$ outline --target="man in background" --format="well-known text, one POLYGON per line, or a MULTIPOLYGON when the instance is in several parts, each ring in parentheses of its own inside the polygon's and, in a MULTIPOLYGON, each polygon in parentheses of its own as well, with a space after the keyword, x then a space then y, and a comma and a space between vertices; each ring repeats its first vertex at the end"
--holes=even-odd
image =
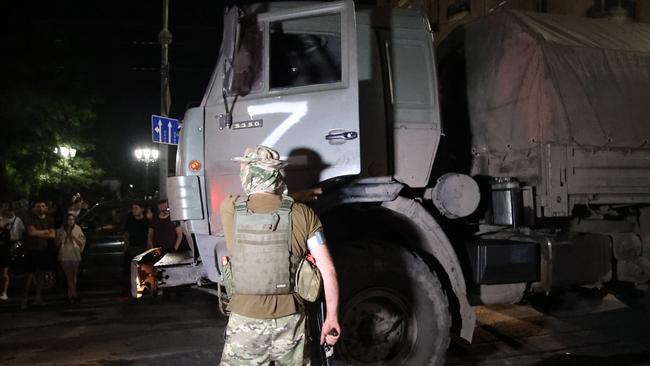
POLYGON ((45 272, 50 268, 52 260, 49 256, 49 251, 50 241, 55 239, 54 221, 48 214, 48 207, 45 200, 40 199, 35 201, 33 208, 32 213, 27 220, 26 225, 27 238, 25 242, 27 265, 27 277, 25 285, 21 309, 25 309, 28 306, 29 294, 33 282, 35 286, 35 305, 43 305, 42 294, 45 278, 45 272))
POLYGON ((127 245, 125 256, 124 270, 125 284, 131 284, 128 280, 130 274, 131 260, 137 255, 145 251, 147 241, 149 225, 149 221, 144 214, 144 204, 140 202, 133 202, 131 209, 131 213, 127 218, 125 226, 125 241, 127 245))
POLYGON ((176 222, 172 222, 170 216, 170 212, 167 200, 161 200, 158 205, 158 215, 155 215, 149 224, 146 249, 149 249, 158 247, 162 249, 163 253, 178 251, 182 241, 183 235, 181 227, 176 222))
POLYGON ((10 281, 9 270, 10 251, 12 244, 21 239, 25 231, 25 227, 23 221, 15 215, 13 208, 8 208, 2 213, 2 217, 0 217, 0 228, 2 231, 2 238, 0 238, 0 280, 2 280, 2 291, 0 295, 0 300, 4 301, 9 299, 7 293, 10 281))

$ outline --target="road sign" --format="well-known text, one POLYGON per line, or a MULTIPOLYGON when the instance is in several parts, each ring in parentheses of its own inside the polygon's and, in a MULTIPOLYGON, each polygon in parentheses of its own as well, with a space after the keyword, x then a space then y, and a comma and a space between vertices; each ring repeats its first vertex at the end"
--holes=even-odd
POLYGON ((151 125, 152 141, 156 143, 174 145, 179 145, 179 137, 181 125, 180 126, 179 120, 156 115, 151 115, 151 125))

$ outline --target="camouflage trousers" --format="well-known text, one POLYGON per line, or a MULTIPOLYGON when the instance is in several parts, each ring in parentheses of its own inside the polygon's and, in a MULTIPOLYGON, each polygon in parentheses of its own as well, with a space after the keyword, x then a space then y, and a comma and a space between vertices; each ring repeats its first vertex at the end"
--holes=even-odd
POLYGON ((305 332, 306 326, 305 314, 300 313, 274 319, 257 319, 231 313, 226 330, 226 339, 220 364, 222 366, 264 365, 268 365, 272 362, 277 366, 293 366, 310 365, 309 355, 303 355, 307 345, 305 332))

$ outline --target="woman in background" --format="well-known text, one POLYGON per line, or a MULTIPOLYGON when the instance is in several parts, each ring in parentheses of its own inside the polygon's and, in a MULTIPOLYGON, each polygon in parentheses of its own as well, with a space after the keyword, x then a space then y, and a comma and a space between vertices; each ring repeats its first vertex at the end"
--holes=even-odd
POLYGON ((67 279, 67 293, 68 303, 79 302, 78 296, 76 291, 77 273, 86 239, 80 227, 75 223, 76 218, 74 213, 69 212, 66 217, 62 226, 57 231, 56 241, 58 249, 58 259, 67 279))

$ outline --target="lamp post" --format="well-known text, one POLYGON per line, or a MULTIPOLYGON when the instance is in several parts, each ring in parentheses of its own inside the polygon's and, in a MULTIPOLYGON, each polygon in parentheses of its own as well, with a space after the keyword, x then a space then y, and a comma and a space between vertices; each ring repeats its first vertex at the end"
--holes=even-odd
MULTIPOLYGON (((76 157, 77 150, 71 146, 61 145, 54 148, 54 153, 62 157, 63 159, 63 167, 66 169, 62 169, 60 176, 61 184, 65 183, 67 178, 71 176, 68 172, 68 169, 72 167, 72 160, 76 157)), ((60 192, 59 201, 63 200, 60 192)))
POLYGON ((134 154, 136 158, 139 162, 143 162, 145 165, 145 196, 147 195, 149 190, 148 183, 149 178, 148 177, 149 173, 148 172, 150 164, 154 163, 158 160, 159 156, 159 150, 152 148, 138 148, 134 150, 134 154))
MULTIPOLYGON (((161 95, 161 115, 166 117, 169 115, 171 102, 170 83, 169 47, 172 42, 172 35, 169 29, 169 0, 163 0, 162 15, 162 23, 163 29, 159 32, 158 37, 161 48, 161 71, 160 75, 161 95)), ((160 145, 160 152, 159 177, 159 186, 160 198, 167 198, 166 185, 166 181, 168 174, 168 156, 169 148, 165 145, 160 145)))
POLYGON ((76 156, 77 150, 74 148, 67 146, 61 146, 54 148, 54 153, 62 156, 66 161, 71 160, 76 156))

